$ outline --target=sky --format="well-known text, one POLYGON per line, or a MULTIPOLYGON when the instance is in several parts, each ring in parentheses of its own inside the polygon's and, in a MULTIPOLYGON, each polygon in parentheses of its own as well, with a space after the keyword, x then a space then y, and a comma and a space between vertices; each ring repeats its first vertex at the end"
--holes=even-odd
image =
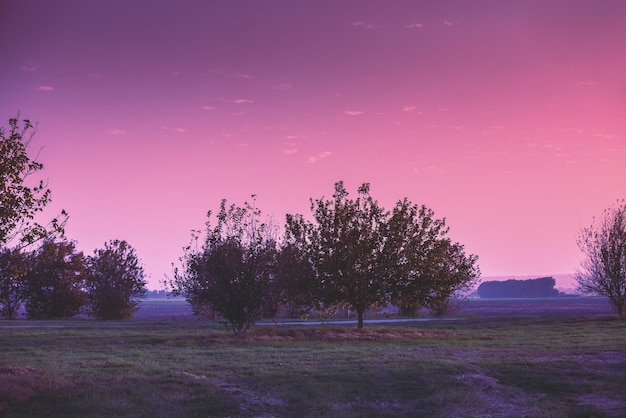
POLYGON ((619 199, 626 198, 626 3, 620 0, 436 1, 279 0, 151 1, 89 0, 3 0, 0 4, 0 117, 4 127, 17 113, 39 124, 30 149, 45 166, 40 176, 48 181, 53 200, 44 213, 51 218, 63 208, 71 214, 65 233, 88 255, 111 239, 125 239, 135 248, 149 275, 149 288, 157 289, 190 240, 190 231, 203 228, 208 210, 218 211, 221 199, 240 205, 255 193, 257 207, 283 225, 286 212, 310 215, 310 198, 332 197, 334 183, 342 179, 353 196, 361 183, 370 182, 372 195, 388 210, 401 198, 432 208, 437 218, 446 218, 450 238, 464 245, 467 253, 478 255, 482 276, 539 276, 574 273, 583 258, 575 242, 579 231, 619 199))

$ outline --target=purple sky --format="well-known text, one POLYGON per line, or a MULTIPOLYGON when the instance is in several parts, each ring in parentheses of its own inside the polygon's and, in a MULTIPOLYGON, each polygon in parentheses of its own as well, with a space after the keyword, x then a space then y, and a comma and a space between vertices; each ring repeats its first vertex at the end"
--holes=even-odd
POLYGON ((203 227, 207 209, 217 210, 222 197, 240 205, 254 193, 259 207, 282 222, 285 212, 309 214, 309 197, 331 196, 334 182, 343 179, 351 192, 362 182, 372 183, 372 193, 387 209, 403 196, 434 209, 437 216, 447 218, 452 238, 465 244, 467 252, 478 254, 483 276, 544 275, 574 272, 582 258, 575 242, 578 231, 617 199, 626 197, 626 1, 232 1, 5 1, 0 4, 0 114, 5 122, 18 113, 40 124, 33 148, 44 147, 40 159, 53 194, 50 217, 64 207, 71 215, 66 235, 88 254, 109 239, 126 239, 138 250, 155 289, 188 242, 191 230, 203 227))

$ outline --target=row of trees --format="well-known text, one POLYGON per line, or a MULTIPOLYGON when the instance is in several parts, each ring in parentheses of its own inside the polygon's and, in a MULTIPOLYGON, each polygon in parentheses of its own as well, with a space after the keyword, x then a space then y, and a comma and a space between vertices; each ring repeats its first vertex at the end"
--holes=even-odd
POLYGON ((519 280, 512 279, 504 281, 490 281, 482 282, 476 291, 479 297, 484 298, 539 298, 554 297, 560 295, 559 291, 555 288, 556 282, 553 277, 542 277, 542 278, 519 280))
POLYGON ((0 250, 0 316, 6 319, 15 319, 18 312, 23 306, 29 319, 71 318, 81 313, 93 316, 99 319, 127 319, 132 317, 138 306, 138 301, 144 296, 146 283, 143 269, 134 249, 125 241, 114 240, 104 244, 104 248, 95 250, 93 255, 85 257, 82 252, 76 250, 75 243, 64 239, 53 240, 45 239, 35 251, 27 252, 16 249, 4 248, 0 250))
POLYGON ((134 249, 125 241, 113 240, 87 257, 76 249, 75 243, 66 239, 63 235, 68 216, 65 211, 46 224, 37 223, 36 219, 50 201, 51 193, 43 181, 32 181, 31 176, 43 168, 43 164, 29 157, 27 150, 36 130, 30 120, 9 119, 9 128, 0 127, 0 316, 9 319, 15 318, 20 308, 24 307, 28 318, 40 319, 73 317, 82 312, 101 319, 119 319, 131 317, 137 308, 137 302, 144 295, 146 282, 143 268, 134 249))
POLYGON ((480 275, 476 255, 466 255, 463 246, 447 238, 448 229, 444 219, 436 219, 432 210, 413 204, 406 199, 398 201, 391 211, 385 210, 370 194, 370 186, 366 183, 359 188, 356 199, 351 199, 342 181, 336 183, 333 198, 311 200, 312 222, 298 214, 287 214, 284 235, 280 236, 278 227, 272 219, 263 220, 259 209, 248 203, 241 207, 230 205, 223 199, 214 227, 209 211, 205 237, 196 231, 168 285, 175 294, 184 294, 197 314, 213 310, 221 314, 236 334, 241 334, 263 315, 273 315, 283 305, 294 315, 313 310, 330 314, 341 307, 348 306, 356 312, 360 330, 365 312, 393 303, 406 314, 413 314, 423 306, 438 312, 444 312, 452 295, 472 286, 480 275))

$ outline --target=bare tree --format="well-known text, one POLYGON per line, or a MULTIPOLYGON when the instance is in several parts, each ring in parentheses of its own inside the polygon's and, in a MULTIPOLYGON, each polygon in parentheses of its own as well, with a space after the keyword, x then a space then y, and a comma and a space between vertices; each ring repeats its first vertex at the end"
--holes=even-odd
POLYGON ((615 205, 605 210, 600 218, 594 219, 592 226, 582 229, 578 237, 577 244, 585 256, 577 275, 578 289, 584 293, 596 294, 608 297, 611 304, 616 310, 617 314, 622 318, 626 299, 626 203, 622 200, 615 205))

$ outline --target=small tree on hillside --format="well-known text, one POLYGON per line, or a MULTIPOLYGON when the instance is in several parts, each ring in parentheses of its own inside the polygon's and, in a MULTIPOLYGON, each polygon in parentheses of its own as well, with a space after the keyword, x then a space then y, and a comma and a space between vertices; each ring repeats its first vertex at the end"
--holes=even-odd
POLYGON ((19 249, 12 249, 4 248, 0 250, 0 317, 7 319, 15 319, 18 311, 26 299, 26 282, 25 277, 28 270, 28 265, 26 256, 19 249))
POLYGON ((191 245, 185 249, 185 255, 181 258, 182 270, 175 269, 173 279, 169 284, 175 294, 184 294, 196 313, 202 308, 208 305, 223 316, 227 324, 236 335, 240 336, 261 317, 265 303, 268 299, 268 290, 275 274, 276 247, 275 226, 271 221, 261 222, 261 211, 246 202, 244 207, 231 206, 227 208, 226 200, 222 200, 215 227, 211 225, 211 212, 208 213, 209 220, 206 225, 206 237, 201 249, 192 243, 199 238, 195 234, 191 245))
POLYGON ((134 248, 125 241, 113 240, 105 244, 104 248, 95 250, 94 255, 89 257, 87 262, 88 270, 85 282, 89 304, 89 314, 99 319, 117 320, 122 319, 131 319, 138 308, 139 300, 144 297, 146 290, 145 273, 134 248))
POLYGON ((624 306, 626 302, 626 205, 625 201, 619 201, 617 205, 606 209, 600 218, 594 220, 592 225, 581 230, 577 242, 579 247, 585 256, 576 278, 579 290, 585 293, 597 294, 608 297, 611 304, 616 310, 617 314, 622 317, 624 313, 624 306))
POLYGON ((60 241, 45 240, 40 247, 31 254, 29 264, 29 269, 26 275, 26 300, 25 305, 28 318, 33 319, 71 318, 77 315, 86 302, 83 286, 83 277, 85 273, 85 259, 82 252, 77 252, 74 243, 66 240, 60 241))

